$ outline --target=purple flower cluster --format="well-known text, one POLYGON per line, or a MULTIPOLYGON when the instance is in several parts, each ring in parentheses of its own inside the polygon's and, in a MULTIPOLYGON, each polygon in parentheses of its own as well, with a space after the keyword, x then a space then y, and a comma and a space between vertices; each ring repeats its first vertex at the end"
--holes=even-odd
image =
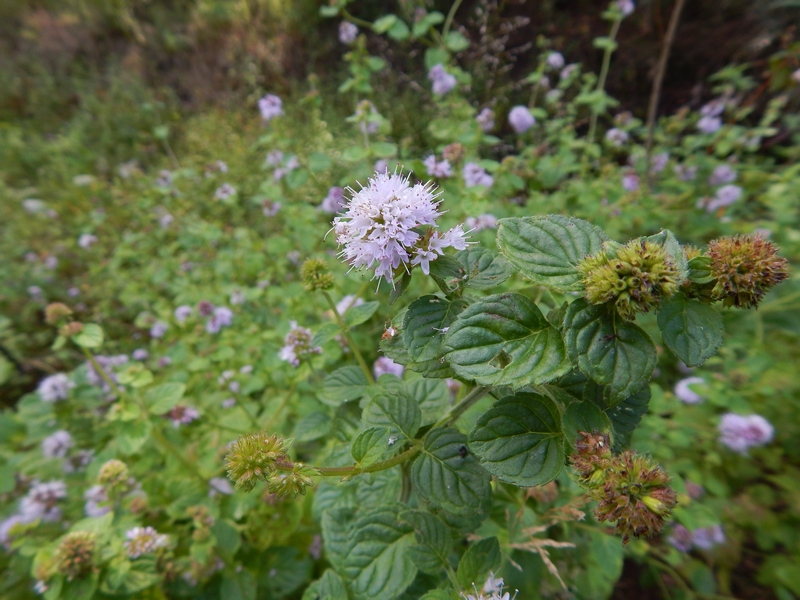
POLYGON ((54 402, 67 399, 69 394, 69 390, 75 387, 75 383, 71 381, 67 375, 63 373, 59 373, 54 375, 49 376, 41 381, 37 387, 37 391, 42 401, 49 402, 54 402))
POLYGON ((521 134, 528 130, 535 124, 536 120, 530 112, 528 108, 520 105, 512 108, 508 116, 508 121, 512 128, 517 134, 521 134))
POLYGON ((443 158, 441 161, 437 161, 436 156, 431 153, 423 162, 429 176, 439 178, 446 178, 452 176, 452 168, 450 162, 443 158))
POLYGON ((297 322, 291 321, 290 326, 290 330, 285 337, 284 342, 284 346, 280 351, 279 355, 280 359, 288 362, 295 368, 299 366, 302 358, 315 354, 322 354, 322 347, 312 345, 313 335, 310 329, 298 326, 297 322))
POLYGON ((473 162, 467 162, 462 169, 462 174, 465 186, 469 188, 480 185, 487 187, 491 187, 494 181, 492 176, 487 173, 485 169, 478 164, 473 162))
POLYGON ((385 357, 379 357, 375 362, 373 366, 373 372, 376 379, 378 379, 381 375, 388 374, 393 375, 401 379, 405 369, 404 366, 396 363, 389 358, 384 356, 385 357))
POLYGON ((722 418, 719 424, 720 442, 731 450, 745 456, 747 455, 749 448, 767 445, 774 437, 774 428, 768 421, 759 415, 754 414, 745 416, 727 412, 722 418))
POLYGON ((331 214, 335 214, 341 211, 345 204, 344 195, 344 189, 338 186, 335 186, 330 188, 327 195, 319 206, 319 210, 331 214))
POLYGON ((724 543, 726 538, 720 525, 705 527, 690 531, 682 525, 678 524, 673 527, 672 535, 667 540, 671 545, 680 551, 685 553, 690 551, 693 547, 704 550, 710 550, 716 545, 724 543))
POLYGON ((432 90, 434 95, 441 96, 452 90, 456 86, 457 82, 455 76, 447 72, 442 64, 432 66, 428 73, 428 78, 432 83, 432 90))
POLYGON ((282 101, 278 96, 271 94, 267 94, 258 101, 258 106, 262 119, 267 122, 283 114, 282 105, 282 101))

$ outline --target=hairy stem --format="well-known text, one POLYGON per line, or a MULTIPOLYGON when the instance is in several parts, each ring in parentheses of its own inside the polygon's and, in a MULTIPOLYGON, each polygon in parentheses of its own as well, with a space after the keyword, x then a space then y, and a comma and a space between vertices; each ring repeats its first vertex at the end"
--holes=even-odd
POLYGON ((454 17, 463 0, 455 0, 450 9, 446 18, 442 31, 442 36, 445 41, 449 32, 454 17))
POLYGON ((330 295, 327 291, 323 291, 324 296, 334 314, 337 321, 349 346, 366 377, 367 381, 371 384, 375 383, 373 376, 357 346, 354 342, 342 317, 336 308, 336 305, 330 295))
MULTIPOLYGON (((359 467, 355 465, 346 467, 312 467, 322 476, 330 476, 347 477, 367 473, 372 473, 388 469, 401 464, 412 458, 421 450, 421 446, 420 442, 415 442, 411 448, 392 458, 372 464, 366 467, 359 467)), ((278 470, 292 470, 295 464, 286 461, 275 465, 278 470)))

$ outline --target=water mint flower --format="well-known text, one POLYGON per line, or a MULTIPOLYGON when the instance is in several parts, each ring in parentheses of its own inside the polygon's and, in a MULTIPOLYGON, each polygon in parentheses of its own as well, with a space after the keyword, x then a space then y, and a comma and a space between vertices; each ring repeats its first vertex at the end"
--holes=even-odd
POLYGON ((351 295, 345 295, 336 305, 336 310, 339 315, 343 315, 350 309, 364 304, 364 300, 362 298, 351 295))
POLYGON ((189 424, 200 417, 198 410, 191 406, 179 404, 170 410, 165 416, 172 421, 173 427, 177 428, 185 424, 189 424))
POLYGON ((749 448, 766 445, 772 440, 774 433, 774 428, 766 419, 756 414, 744 416, 733 413, 726 413, 722 418, 719 425, 720 439, 721 443, 733 451, 746 456, 749 448))
POLYGON ((607 131, 605 135, 606 141, 613 146, 618 147, 622 146, 623 144, 627 142, 629 138, 629 134, 625 131, 618 128, 612 128, 607 131))
POLYGON ((531 128, 535 123, 535 119, 526 106, 515 106, 510 110, 508 117, 508 122, 517 134, 521 134, 531 128))
POLYGON ((184 322, 193 314, 193 310, 191 306, 185 305, 181 305, 175 309, 174 314, 175 319, 180 323, 184 322))
POLYGON ((546 63, 547 66, 555 70, 560 70, 565 64, 565 60, 562 54, 554 51, 547 56, 546 63))
POLYGON ((442 63, 432 66, 428 73, 428 78, 432 83, 432 90, 434 95, 441 96, 452 90, 456 86, 457 82, 455 76, 447 72, 442 64, 442 63))
POLYGON ((86 249, 90 248, 92 244, 98 241, 97 237, 91 234, 86 233, 81 235, 78 240, 78 244, 81 248, 86 249))
POLYGON ((487 133, 493 130, 495 125, 495 116, 493 111, 489 108, 485 108, 476 116, 476 120, 480 127, 483 132, 487 133))
POLYGON ((327 195, 318 207, 320 211, 332 214, 336 214, 343 208, 345 203, 344 196, 344 189, 338 186, 332 186, 329 190, 327 195))
POLYGON ((279 354, 280 359, 288 362, 295 368, 299 366, 301 359, 314 354, 322 354, 322 347, 312 345, 313 335, 310 329, 298 326, 297 322, 291 320, 290 325, 290 330, 285 337, 284 345, 279 354))
POLYGON ((625 17, 629 16, 634 11, 635 7, 633 0, 616 0, 615 3, 616 8, 621 11, 622 15, 625 17))
POLYGON ((162 321, 158 321, 150 328, 150 336, 157 339, 163 337, 169 327, 168 324, 162 321))
POLYGON ((717 190, 714 198, 708 200, 706 204, 706 210, 709 212, 713 212, 720 208, 726 207, 736 202, 742 196, 743 190, 738 186, 731 184, 722 187, 717 190))
POLYGON ((42 380, 37 387, 37 392, 43 402, 54 402, 67 399, 69 394, 69 390, 76 386, 66 374, 60 373, 48 377, 42 380))
POLYGON ((374 278, 384 278, 393 284, 396 271, 402 268, 408 270, 410 265, 419 264, 426 274, 429 262, 441 255, 447 246, 465 250, 466 244, 463 231, 458 226, 443 234, 436 230, 436 220, 442 213, 437 210, 440 201, 431 183, 410 185, 408 175, 377 173, 369 180, 368 185, 357 192, 348 188, 352 196, 346 205, 346 214, 335 218, 333 223, 337 241, 342 248, 340 255, 354 268, 375 269, 374 278), (418 230, 423 226, 429 226, 428 230, 423 233, 418 230))
POLYGON ((267 94, 258 101, 258 107, 263 120, 267 122, 283 114, 282 105, 282 101, 278 96, 271 94, 267 94))
POLYGON ((726 539, 724 532, 720 524, 712 526, 700 528, 692 532, 692 541, 694 546, 703 550, 709 550, 713 548, 713 546, 724 543, 726 539))
POLYGON ((706 134, 710 134, 714 133, 720 129, 722 125, 722 121, 719 117, 703 116, 697 123, 697 129, 702 133, 706 134))
POLYGON ((42 453, 45 457, 52 458, 64 458, 74 443, 72 438, 69 432, 65 430, 59 430, 43 440, 41 445, 42 453))
POLYGON ((215 192, 215 198, 223 201, 236 194, 236 189, 231 185, 227 183, 223 183, 215 192))
POLYGON ((212 314, 206 324, 206 331, 213 334, 219 332, 222 327, 229 327, 232 323, 233 313, 228 307, 215 307, 212 314))
POLYGON ((693 390, 688 386, 705 383, 705 380, 701 377, 693 376, 681 380, 674 386, 674 394, 680 401, 686 404, 696 404, 702 402, 703 397, 693 390))
POLYGON ((159 533, 153 528, 149 526, 145 527, 134 527, 126 532, 126 541, 124 544, 128 557, 135 559, 145 554, 151 554, 155 552, 160 548, 166 547, 169 542, 168 536, 159 533))
POLYGON ((710 101, 701 107, 700 112, 701 116, 706 117, 719 117, 723 112, 726 105, 726 100, 723 98, 718 98, 710 101))
POLYGON ((444 159, 441 161, 437 161, 436 156, 431 153, 423 162, 423 163, 427 170, 428 175, 432 177, 444 178, 452 176, 452 168, 448 160, 444 159))
POLYGON ((674 547, 681 552, 686 553, 691 550, 693 539, 692 533, 687 528, 677 523, 672 529, 672 533, 666 540, 674 547))
POLYGON ((149 357, 149 352, 145 349, 140 348, 133 351, 131 356, 134 360, 143 361, 147 360, 149 357))
POLYGON ((85 501, 84 508, 85 514, 89 517, 99 517, 111 512, 111 507, 107 505, 109 499, 105 487, 101 485, 94 485, 87 489, 83 496, 85 501))
POLYGON ((480 231, 486 229, 497 229, 497 219, 494 215, 487 213, 479 215, 478 217, 467 217, 465 220, 465 227, 471 231, 480 231))
POLYGON ((348 45, 353 43, 356 39, 358 35, 358 27, 352 23, 347 21, 343 21, 339 24, 338 35, 339 41, 343 44, 348 45))
POLYGON ((373 366, 373 372, 376 379, 378 379, 381 375, 388 374, 393 375, 401 379, 405 369, 404 366, 396 363, 388 357, 379 357, 375 362, 373 366))
POLYGON ((465 186, 469 188, 480 185, 490 187, 493 185, 493 177, 486 172, 485 169, 476 163, 472 162, 467 162, 462 169, 462 174, 465 186))
POLYGON ((694 180, 696 178, 698 169, 697 166, 690 166, 682 164, 678 164, 673 167, 673 171, 678 179, 685 182, 694 180))
POLYGON ((708 180, 709 184, 713 186, 717 186, 731 183, 737 179, 737 174, 735 170, 727 164, 716 166, 708 180))
POLYGON ((47 482, 34 482, 26 495, 20 500, 19 513, 26 523, 39 519, 48 522, 54 522, 61 519, 61 510, 56 504, 67 497, 67 489, 64 481, 55 480, 47 482))
POLYGON ((622 187, 627 191, 635 191, 639 189, 639 176, 634 173, 630 171, 623 175, 622 180, 622 187))

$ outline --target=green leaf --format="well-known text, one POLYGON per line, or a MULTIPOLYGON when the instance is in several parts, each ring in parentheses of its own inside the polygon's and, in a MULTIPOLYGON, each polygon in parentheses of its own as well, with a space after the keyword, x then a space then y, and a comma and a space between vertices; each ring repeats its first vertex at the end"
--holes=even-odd
POLYGON ((408 394, 418 402, 422 414, 421 427, 429 425, 435 422, 440 418, 444 411, 451 403, 451 394, 445 381, 425 378, 420 378, 405 382, 405 387, 408 394))
POLYGON ((63 586, 60 598, 72 600, 91 600, 95 595, 98 585, 99 574, 98 571, 94 571, 85 577, 65 580, 63 586))
POLYGON ((366 426, 389 427, 392 437, 404 436, 407 440, 412 440, 420 427, 422 414, 419 405, 416 401, 406 393, 400 393, 388 395, 381 393, 365 406, 363 413, 363 421, 366 426))
POLYGON ((645 386, 652 375, 657 359, 655 345, 648 335, 635 324, 625 321, 613 310, 604 305, 591 305, 584 299, 578 299, 569 306, 564 325, 566 346, 571 359, 577 363, 581 371, 598 383, 608 386, 607 395, 613 401, 620 401, 645 386))
POLYGON ((459 314, 468 306, 464 300, 455 300, 450 302, 438 296, 428 295, 420 298, 412 303, 408 308, 403 325, 403 339, 409 356, 416 362, 431 360, 440 357, 444 334, 459 314))
POLYGON ((446 36, 445 44, 448 49, 454 52, 459 52, 468 48, 470 44, 467 38, 459 32, 452 31, 446 36))
POLYGON ((705 284, 715 280, 715 278, 711 269, 711 261, 710 257, 704 256, 697 256, 688 261, 688 278, 693 282, 700 284, 705 284))
POLYGON ((336 323, 324 323, 313 337, 312 346, 321 346, 335 338, 342 331, 340 326, 336 323))
POLYGON ((371 301, 360 305, 351 307, 345 312, 344 317, 345 324, 350 328, 363 323, 370 319, 380 306, 380 303, 376 301, 371 301))
POLYGON ((387 452, 392 447, 388 444, 391 430, 387 427, 371 427, 358 434, 351 444, 351 453, 355 461, 362 467, 366 467, 380 460, 387 452))
POLYGON ((427 14, 413 25, 413 36, 416 38, 423 36, 429 31, 431 27, 443 22, 444 18, 443 13, 436 11, 427 14))
POLYGON ((484 385, 507 385, 516 389, 532 384, 540 384, 555 379, 569 370, 570 366, 561 335, 545 318, 534 303, 520 294, 508 293, 488 297, 472 305, 460 313, 445 335, 443 347, 446 358, 458 375, 484 385))
POLYGON ((317 411, 307 415, 300 420, 295 427, 294 438, 299 442, 308 442, 325 437, 330 432, 332 423, 330 416, 326 413, 317 411))
POLYGON ((460 261, 453 257, 447 255, 438 257, 435 261, 430 263, 430 275, 445 295, 451 295, 455 292, 462 286, 466 272, 464 266, 460 261))
POLYGON ((599 406, 592 402, 587 400, 573 402, 568 405, 562 417, 562 422, 564 438, 570 450, 574 449, 574 442, 578 437, 578 432, 610 432, 612 428, 610 419, 599 406))
POLYGON ((322 17, 333 17, 339 14, 341 7, 337 4, 335 5, 325 5, 320 7, 319 12, 322 17))
POLYGON ((121 453, 125 455, 130 455, 139 451, 150 438, 152 427, 151 422, 146 420, 139 421, 130 421, 118 422, 122 431, 117 437, 117 444, 121 453))
POLYGON ((399 280, 395 280, 388 301, 389 306, 394 305, 397 301, 405 292, 408 288, 412 277, 410 272, 404 272, 399 280))
POLYGON ((100 591, 106 594, 121 596, 136 594, 160 582, 162 578, 155 570, 155 556, 143 556, 133 562, 127 560, 111 563, 100 586, 100 591))
POLYGON ((374 31, 379 34, 386 33, 398 21, 398 17, 393 14, 389 14, 380 18, 374 22, 372 26, 374 31))
POLYGON ((255 600, 258 586, 255 578, 252 573, 246 570, 226 572, 222 580, 219 591, 220 597, 229 600, 255 600))
POLYGON ((334 371, 325 377, 319 399, 325 404, 336 407, 346 402, 359 399, 364 395, 368 382, 364 373, 360 368, 353 366, 345 366, 334 371))
POLYGON ((502 399, 480 417, 469 436, 469 448, 476 456, 485 469, 502 480, 523 487, 542 485, 551 481, 561 472, 565 459, 560 414, 554 402, 543 396, 531 393, 520 393, 502 399))
POLYGON ((417 510, 403 512, 400 516, 401 520, 412 526, 415 532, 416 545, 410 547, 407 551, 409 556, 421 571, 434 575, 449 564, 448 558, 453 546, 452 536, 448 528, 442 520, 430 513, 417 510))
POLYGON ((380 158, 389 158, 393 157, 397 155, 397 145, 393 143, 387 142, 374 142, 370 147, 373 155, 380 158))
POLYGON ((324 544, 323 545, 326 558, 337 571, 344 572, 345 561, 348 551, 348 540, 351 528, 355 520, 353 508, 334 508, 322 510, 321 529, 324 544))
POLYGON ((536 283, 548 286, 561 291, 580 291, 582 287, 581 278, 576 267, 587 255, 592 255, 602 250, 602 243, 609 239, 601 229, 584 220, 556 215, 542 217, 508 218, 498 221, 497 244, 503 254, 523 275, 536 283))
POLYGON ((310 169, 314 173, 319 173, 326 170, 331 167, 332 163, 331 159, 326 154, 319 152, 314 152, 309 155, 308 164, 310 169))
POLYGON ((408 38, 410 34, 410 30, 407 24, 403 20, 398 19, 391 27, 388 32, 388 36, 393 39, 397 41, 402 41, 408 38))
POLYGON ((343 150, 342 157, 346 162, 356 162, 360 161, 364 159, 368 156, 369 152, 367 149, 362 146, 349 146, 343 150))
POLYGON ((394 599, 401 595, 414 579, 418 570, 407 554, 407 549, 416 543, 413 530, 410 526, 401 522, 398 516, 403 507, 390 505, 377 508, 358 518, 353 524, 348 542, 348 548, 344 563, 344 573, 356 600, 394 599))
POLYGON ((507 280, 513 272, 511 266, 503 256, 491 250, 478 247, 471 247, 466 250, 461 251, 456 254, 456 258, 464 265, 466 273, 466 287, 474 289, 493 289, 507 280))
POLYGON ((326 569, 320 579, 314 582, 305 590, 301 600, 348 600, 346 588, 343 580, 336 572, 331 569, 326 569))
POLYGON ((683 281, 689 276, 689 267, 685 252, 683 248, 671 230, 663 230, 657 234, 643 238, 644 239, 661 245, 674 261, 678 271, 677 277, 678 281, 683 281))
POLYGON ((186 384, 174 382, 169 382, 154 387, 148 390, 145 396, 145 403, 148 410, 151 414, 158 415, 162 415, 168 412, 178 404, 182 398, 186 389, 186 384))
POLYGON ((614 450, 619 451, 628 446, 633 432, 647 411, 651 395, 651 387, 647 386, 605 411, 611 422, 614 434, 613 442, 614 450))
POLYGON ((481 587, 483 582, 488 578, 490 572, 495 571, 499 568, 501 561, 499 542, 496 536, 480 540, 471 545, 459 562, 457 573, 457 579, 463 589, 471 589, 474 582, 476 586, 481 587))
POLYGON ((129 385, 135 389, 147 386, 154 381, 154 377, 151 371, 150 371, 141 364, 137 363, 129 366, 118 374, 118 382, 123 385, 129 385))
POLYGON ((226 556, 232 558, 241 546, 241 538, 235 524, 226 519, 219 519, 211 526, 211 530, 217 542, 216 546, 226 556))
POLYGON ((716 353, 723 341, 723 324, 721 315, 711 306, 698 300, 689 299, 680 294, 662 303, 657 316, 657 321, 665 343, 672 352, 689 367, 699 366, 716 353))
POLYGON ((414 487, 422 497, 435 506, 457 515, 473 515, 486 514, 491 504, 491 477, 479 464, 475 457, 467 451, 467 437, 454 428, 438 428, 432 430, 426 435, 421 453, 414 462, 411 469, 411 480, 414 487))
POLYGON ((82 331, 71 338, 78 346, 89 349, 98 348, 103 344, 104 334, 102 328, 96 324, 91 323, 87 324, 84 324, 82 331))

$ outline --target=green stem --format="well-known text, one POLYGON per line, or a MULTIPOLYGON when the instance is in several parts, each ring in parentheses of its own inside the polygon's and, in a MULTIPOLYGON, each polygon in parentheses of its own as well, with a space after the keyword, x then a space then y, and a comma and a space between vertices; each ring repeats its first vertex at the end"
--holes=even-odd
POLYGON ((336 305, 330 295, 327 291, 323 291, 324 296, 334 314, 337 321, 349 346, 366 377, 366 378, 370 385, 375 383, 373 376, 358 348, 354 342, 342 317, 336 308, 336 305))
MULTIPOLYGON (((347 477, 365 473, 372 473, 388 469, 401 464, 413 457, 422 450, 419 442, 416 442, 412 447, 400 454, 390 459, 372 464, 366 467, 359 467, 355 465, 347 467, 311 467, 318 471, 319 475, 324 476, 330 476, 347 477)), ((290 470, 295 465, 283 464, 278 464, 277 468, 283 470, 290 470)))
POLYGON ((450 425, 457 421, 460 416, 479 400, 489 391, 489 387, 477 386, 468 393, 459 403, 454 406, 438 421, 434 424, 433 429, 450 425))
POLYGON ((111 377, 106 372, 99 364, 91 351, 87 348, 80 346, 84 354, 90 362, 97 373, 110 387, 118 397, 123 397, 123 391, 111 377))
POLYGON ((442 36, 445 41, 449 32, 454 17, 463 0, 455 0, 449 11, 442 29, 442 36))
POLYGON ((371 29, 373 24, 370 22, 361 19, 354 16, 350 13, 344 8, 342 8, 342 13, 345 18, 355 24, 359 26, 371 29))
MULTIPOLYGON (((605 50, 600 74, 595 91, 603 91, 605 86, 610 64, 611 56, 613 52, 611 43, 605 50)), ((590 128, 587 138, 589 144, 593 144, 599 113, 593 110, 591 115, 590 128)), ((622 21, 621 16, 614 21, 609 37, 610 42, 614 43, 622 21)))

